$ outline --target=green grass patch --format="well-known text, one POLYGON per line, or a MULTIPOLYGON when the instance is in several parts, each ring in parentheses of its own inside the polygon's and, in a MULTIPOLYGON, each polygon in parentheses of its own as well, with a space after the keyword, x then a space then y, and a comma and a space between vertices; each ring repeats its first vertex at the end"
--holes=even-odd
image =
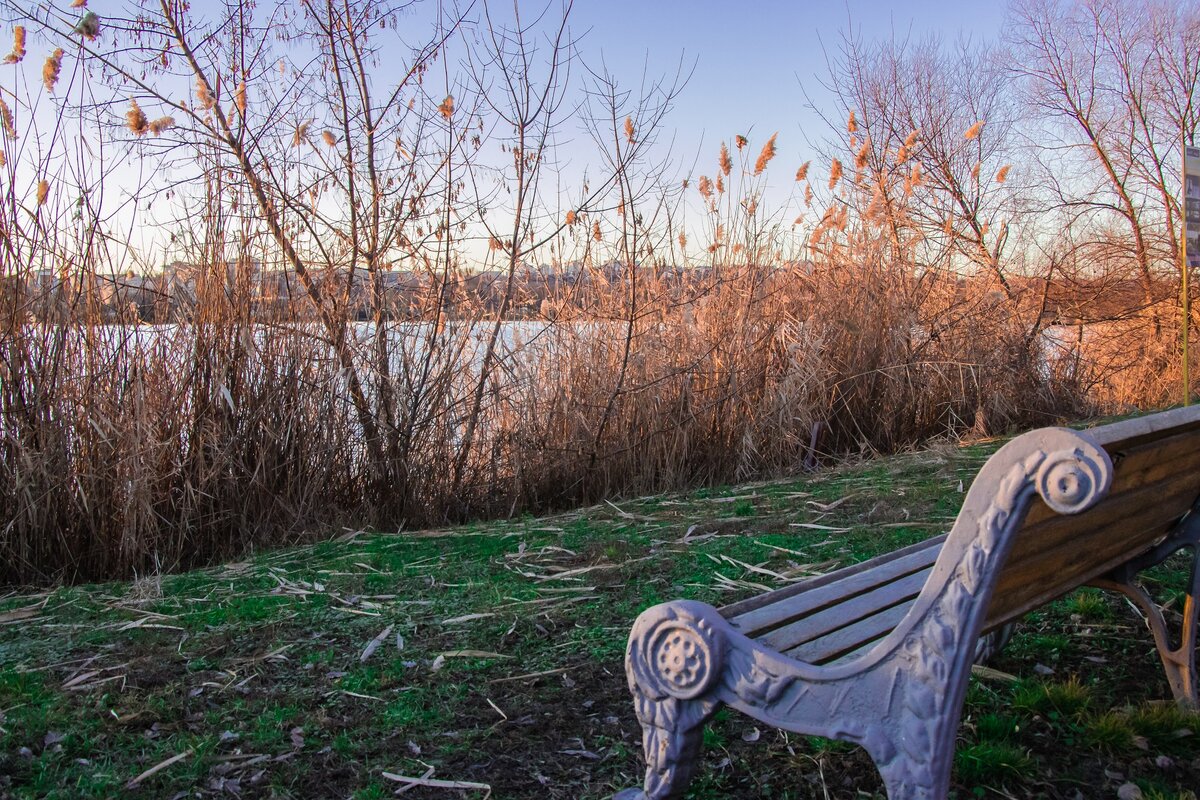
MULTIPOLYGON (((0 614, 32 609, 0 629, 0 798, 106 798, 127 795, 126 782, 172 757, 187 754, 143 780, 138 796, 391 797, 398 786, 383 773, 487 783, 496 798, 604 798, 641 780, 641 734, 626 687, 623 664, 628 628, 644 607, 681 596, 721 605, 847 565, 948 530, 974 474, 998 442, 964 448, 948 446, 794 478, 606 503, 564 514, 401 534, 365 533, 311 547, 264 553, 235 564, 179 575, 0 598, 0 614)), ((1122 603, 1087 589, 1030 614, 994 666, 1002 678, 982 677, 969 685, 954 765, 954 796, 1072 797, 1113 797, 1122 782, 1137 781, 1146 796, 1185 797, 1200 780, 1200 720, 1171 704, 1145 628, 1122 603), (1159 755, 1172 759, 1170 770, 1154 766, 1159 755)), ((854 744, 779 732, 726 709, 705 729, 703 763, 689 799, 883 797, 878 775, 864 751, 854 744)), ((1170 599, 1188 565, 1174 560, 1149 576, 1157 596, 1170 599)), ((415 787, 408 797, 447 796, 415 787)))

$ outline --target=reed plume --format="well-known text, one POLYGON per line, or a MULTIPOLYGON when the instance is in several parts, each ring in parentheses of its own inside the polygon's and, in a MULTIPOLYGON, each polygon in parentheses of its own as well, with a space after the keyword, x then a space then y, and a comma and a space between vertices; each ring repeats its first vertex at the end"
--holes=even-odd
POLYGON ((150 133, 156 136, 175 126, 175 119, 170 116, 164 116, 150 122, 149 127, 150 133))
POLYGON ((868 163, 870 147, 870 141, 869 138, 864 141, 861 147, 856 154, 855 163, 856 169, 861 170, 865 169, 868 163))
POLYGON ((14 40, 12 49, 9 54, 5 57, 3 63, 8 64, 13 64, 21 62, 26 54, 26 28, 20 24, 14 27, 14 40))
POLYGON ((830 176, 828 186, 829 189, 834 189, 842 177, 843 173, 843 168, 840 160, 835 158, 832 163, 830 176))
POLYGON ((764 171, 770 160, 774 158, 776 154, 776 148, 775 141, 777 136, 777 132, 772 134, 764 145, 755 163, 754 175, 759 175, 764 171))
POLYGON ((62 48, 56 48, 50 57, 48 57, 43 66, 42 75, 43 84, 48 91, 52 93, 59 79, 64 52, 62 48))
POLYGON ((149 120, 136 101, 131 99, 129 110, 125 113, 126 127, 137 136, 142 136, 149 131, 149 120))
POLYGON ((2 98, 0 98, 0 127, 9 138, 14 139, 19 138, 16 130, 14 117, 12 111, 2 98))
MULTIPOLYGON (((308 132, 311 121, 304 121, 306 122, 297 123, 294 130, 292 141, 292 147, 298 146, 303 142, 307 140, 308 132)), ((397 141, 397 148, 401 147, 399 141, 397 141)))
POLYGON ((206 80, 201 76, 197 74, 195 92, 197 101, 203 110, 212 110, 215 106, 217 101, 210 88, 206 80))

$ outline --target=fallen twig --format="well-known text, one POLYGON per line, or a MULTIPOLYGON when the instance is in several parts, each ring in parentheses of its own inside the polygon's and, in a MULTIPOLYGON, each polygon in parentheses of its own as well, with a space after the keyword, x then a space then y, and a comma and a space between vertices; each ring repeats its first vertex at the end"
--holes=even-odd
POLYGON ((188 757, 195 752, 193 747, 189 749, 163 761, 148 769, 126 783, 126 789, 131 789, 135 788, 144 780, 152 776, 162 770, 188 757))
POLYGON ((360 663, 364 663, 385 640, 395 627, 394 624, 389 624, 386 628, 366 645, 360 657, 360 663))
POLYGON ((486 792, 485 799, 491 796, 492 787, 488 784, 465 781, 444 780, 422 777, 421 778, 394 774, 385 771, 381 773, 384 778, 412 786, 422 786, 426 787, 467 790, 480 790, 486 792))

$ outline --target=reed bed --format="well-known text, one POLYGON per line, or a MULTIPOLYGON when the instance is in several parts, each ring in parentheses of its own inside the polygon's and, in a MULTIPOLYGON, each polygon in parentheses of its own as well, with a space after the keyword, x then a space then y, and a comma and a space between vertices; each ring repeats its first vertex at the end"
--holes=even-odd
MULTIPOLYGON (((985 436, 1090 413, 1168 402, 1180 377, 1171 301, 1151 307, 1174 278, 1169 206, 1114 233, 1103 216, 1066 223, 1036 209, 1033 165, 1020 163, 1001 75, 984 61, 932 62, 921 52, 855 56, 833 75, 843 116, 811 154, 777 137, 736 135, 689 172, 671 160, 665 120, 687 77, 642 82, 635 93, 602 68, 567 69, 581 58, 564 18, 457 17, 441 5, 424 46, 396 51, 401 9, 355 0, 344 6, 279 2, 200 13, 183 4, 147 4, 128 20, 86 12, 75 24, 51 9, 29 12, 30 50, 46 58, 40 78, 16 88, 0 134, 0 551, 0 584, 94 580, 167 571, 368 526, 399 530, 558 508, 608 498, 812 470, 849 455, 895 452, 936 437, 985 436), (1050 288, 1101 277, 1137 287, 1138 309, 1114 302, 1115 312, 1085 332, 1047 331, 1050 288), (175 258, 194 273, 193 290, 163 314, 125 303, 136 271, 175 258), (594 147, 582 172, 556 151, 561 133, 580 126, 594 147), (121 239, 121 224, 161 243, 142 253, 121 239), (260 283, 267 270, 288 284, 283 301, 260 283), (908 97, 894 87, 942 87, 908 97)), ((27 49, 23 27, 9 63, 19 64, 27 49)))
POLYGON ((494 369, 480 376, 480 333, 496 322, 480 317, 439 330, 413 322, 387 322, 388 374, 369 370, 376 340, 371 325, 344 320, 374 404, 384 393, 397 411, 387 419, 385 473, 367 451, 342 368, 322 330, 301 320, 265 323, 238 313, 226 294, 199 303, 193 321, 161 326, 25 323, 6 330, 0 394, 0 579, 7 583, 88 580, 184 568, 260 548, 325 537, 348 527, 410 528, 562 507, 581 502, 809 469, 848 453, 896 451, 934 436, 997 432, 1081 412, 1090 406, 1081 385, 1056 372, 1041 346, 1003 312, 958 287, 902 278, 896 271, 829 262, 813 266, 735 267, 709 274, 680 301, 678 284, 646 278, 633 293, 619 283, 597 284, 587 305, 555 298, 569 312, 554 321, 506 322, 494 369))

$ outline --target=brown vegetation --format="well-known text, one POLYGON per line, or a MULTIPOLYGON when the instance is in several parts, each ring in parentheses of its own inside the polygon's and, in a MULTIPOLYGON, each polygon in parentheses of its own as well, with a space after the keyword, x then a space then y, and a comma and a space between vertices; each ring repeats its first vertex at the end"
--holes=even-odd
MULTIPOLYGON (((44 151, 20 150, 39 122, 28 97, 18 124, 5 104, 0 314, 0 582, 79 580, 184 566, 345 526, 412 527, 806 468, 843 453, 897 450, 933 436, 996 432, 1103 408, 1167 402, 1178 384, 1170 191, 1127 190, 1164 206, 1093 202, 1082 212, 1070 191, 1122 195, 1122 174, 1146 181, 1146 169, 1110 172, 1080 154, 1078 168, 1108 184, 1059 180, 1020 143, 1011 87, 991 53, 848 42, 833 75, 842 103, 822 157, 794 172, 803 208, 776 207, 766 199, 771 168, 792 173, 775 138, 721 144, 713 163, 681 179, 654 149, 682 81, 649 85, 638 96, 602 70, 571 77, 578 56, 564 21, 442 18, 397 74, 378 71, 398 12, 379 3, 279 4, 206 21, 180 3, 146 3, 139 18, 104 24, 90 11, 86 30, 49 12, 31 15, 29 49, 50 54, 42 77, 63 112, 44 151), (132 179, 115 166, 134 157, 193 176, 150 177, 131 194, 154 210, 172 256, 192 265, 186 312, 152 329, 119 293, 141 277, 114 278, 137 257, 113 228, 126 218, 95 187, 132 179), (586 126, 599 169, 565 176, 555 155, 555 132, 568 121, 586 126), (1130 285, 1144 291, 1085 319, 1077 302, 1089 288, 1130 285), (102 65, 114 101, 81 100, 79 64, 102 65), (287 299, 264 314, 263 265, 285 277, 287 299), (100 158, 66 131, 100 136, 100 158), (1055 187, 1051 195, 1030 190, 1036 175, 1055 187), (431 68, 446 62, 457 72, 440 82, 431 68), (396 275, 404 274, 403 310, 395 306, 396 275), (1046 332, 1050 321, 1088 324, 1046 332)), ((1170 97, 1144 106, 1169 120, 1170 97)))

